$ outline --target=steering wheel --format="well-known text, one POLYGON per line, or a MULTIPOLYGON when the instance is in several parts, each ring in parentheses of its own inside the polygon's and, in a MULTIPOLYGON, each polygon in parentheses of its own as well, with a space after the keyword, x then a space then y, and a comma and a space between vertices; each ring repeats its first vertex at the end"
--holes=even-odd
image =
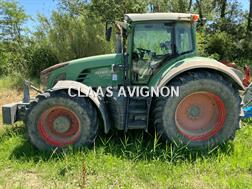
POLYGON ((139 48, 136 49, 140 52, 150 53, 151 51, 147 49, 139 48))
POLYGON ((139 53, 141 58, 143 58, 145 54, 147 54, 151 53, 151 51, 147 49, 139 48, 137 48, 137 50, 139 53))
POLYGON ((160 48, 167 51, 167 50, 171 49, 171 41, 164 41, 166 42, 161 42, 160 44, 160 48))
POLYGON ((151 55, 150 56, 150 60, 146 63, 148 63, 148 67, 151 69, 154 69, 155 68, 155 64, 154 62, 158 62, 160 61, 155 61, 154 58, 155 56, 156 58, 156 54, 155 52, 151 52, 151 50, 141 48, 137 48, 138 53, 139 51, 139 56, 142 60, 145 54, 151 55))

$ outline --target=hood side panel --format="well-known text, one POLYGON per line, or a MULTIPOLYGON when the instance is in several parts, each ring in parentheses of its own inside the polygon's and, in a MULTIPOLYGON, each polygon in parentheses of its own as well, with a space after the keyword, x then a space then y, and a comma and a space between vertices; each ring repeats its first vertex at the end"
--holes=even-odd
MULTIPOLYGON (((79 59, 70 61, 68 65, 54 71, 50 74, 47 88, 52 88, 55 83, 55 80, 60 74, 65 73, 66 75, 66 80, 71 80, 80 82, 92 87, 96 87, 100 86, 102 87, 111 86, 112 84, 112 77, 111 68, 112 64, 121 64, 123 60, 123 55, 121 54, 109 54, 107 55, 102 55, 84 58, 79 59)), ((116 82, 120 84, 122 78, 120 77, 119 76, 116 82)), ((113 83, 114 85, 114 80, 113 83)))

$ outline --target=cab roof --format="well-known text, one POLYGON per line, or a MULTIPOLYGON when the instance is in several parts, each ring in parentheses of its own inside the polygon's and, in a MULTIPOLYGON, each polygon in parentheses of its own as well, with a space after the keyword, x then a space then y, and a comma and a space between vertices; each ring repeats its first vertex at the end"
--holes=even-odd
POLYGON ((187 21, 192 21, 192 17, 196 14, 179 13, 144 13, 142 14, 125 14, 125 20, 128 21, 136 22, 139 21, 159 21, 170 20, 187 21))

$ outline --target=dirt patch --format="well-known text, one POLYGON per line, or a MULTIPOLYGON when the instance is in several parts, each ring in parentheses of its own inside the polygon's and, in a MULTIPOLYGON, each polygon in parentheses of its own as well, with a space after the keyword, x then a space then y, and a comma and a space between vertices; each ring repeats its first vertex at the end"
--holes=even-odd
POLYGON ((0 105, 2 108, 2 105, 15 102, 20 101, 22 101, 23 94, 21 93, 23 93, 20 89, 19 91, 17 90, 3 90, 5 91, 0 91, 0 105))
POLYGON ((4 178, 1 184, 0 188, 2 187, 6 189, 11 188, 20 188, 18 187, 25 188, 43 188, 43 184, 41 176, 40 176, 34 171, 28 171, 22 170, 24 171, 18 171, 15 173, 13 173, 13 171, 6 169, 8 170, 6 170, 0 174, 2 178, 4 178), (8 179, 11 178, 11 180, 8 179))

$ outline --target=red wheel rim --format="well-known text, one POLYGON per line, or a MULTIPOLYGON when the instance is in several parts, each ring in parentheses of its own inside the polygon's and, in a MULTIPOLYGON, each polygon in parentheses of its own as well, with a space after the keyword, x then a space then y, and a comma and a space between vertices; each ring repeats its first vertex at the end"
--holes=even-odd
POLYGON ((220 97, 210 92, 197 92, 191 94, 187 96, 181 101, 177 107, 175 114, 175 118, 176 126, 179 132, 187 138, 194 141, 198 141, 207 140, 218 133, 223 127, 225 122, 226 115, 226 111, 224 103, 220 97))
POLYGON ((80 134, 80 121, 77 115, 71 110, 65 107, 61 106, 55 106, 44 111, 41 116, 38 122, 38 130, 40 135, 46 142, 47 143, 54 146, 58 146, 60 147, 72 144, 79 138, 80 134))

